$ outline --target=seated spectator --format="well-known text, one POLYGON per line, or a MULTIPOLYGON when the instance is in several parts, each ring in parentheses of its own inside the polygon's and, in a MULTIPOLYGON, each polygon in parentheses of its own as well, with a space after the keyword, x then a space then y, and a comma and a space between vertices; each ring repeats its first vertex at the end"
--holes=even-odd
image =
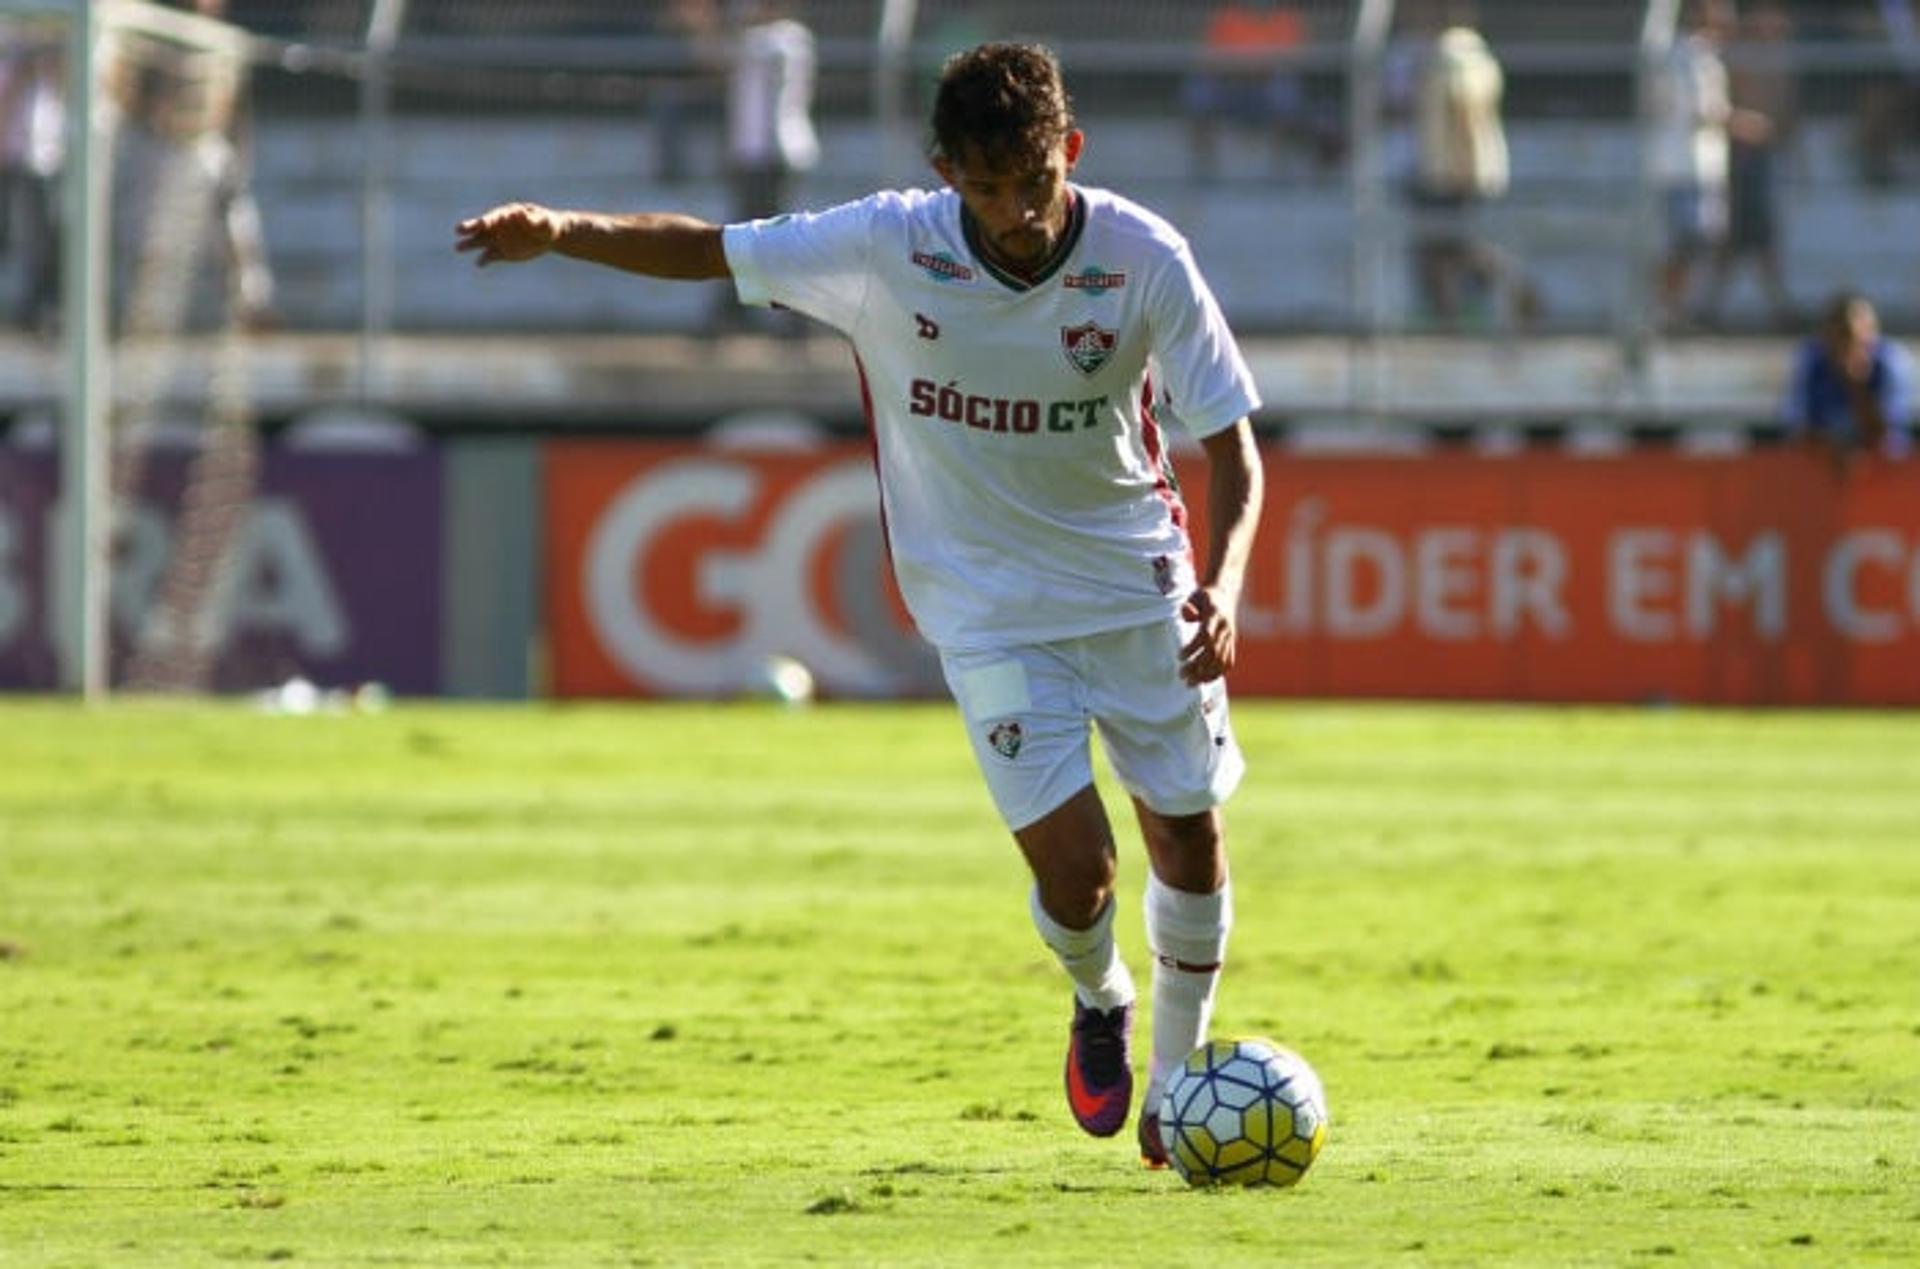
POLYGON ((1207 21, 1200 64, 1182 83, 1182 104, 1190 122, 1195 175, 1204 181, 1217 177, 1217 126, 1223 121, 1268 131, 1277 163, 1289 147, 1305 139, 1323 168, 1338 158, 1338 144, 1315 124, 1296 57, 1309 38, 1305 19, 1291 6, 1232 0, 1213 9, 1207 21))
POLYGON ((1903 348, 1882 336, 1874 306, 1858 293, 1844 292, 1830 302, 1818 332, 1801 344, 1783 411, 1792 434, 1827 450, 1841 468, 1858 452, 1871 452, 1894 458, 1906 457, 1910 449, 1915 376, 1911 359, 1903 348))

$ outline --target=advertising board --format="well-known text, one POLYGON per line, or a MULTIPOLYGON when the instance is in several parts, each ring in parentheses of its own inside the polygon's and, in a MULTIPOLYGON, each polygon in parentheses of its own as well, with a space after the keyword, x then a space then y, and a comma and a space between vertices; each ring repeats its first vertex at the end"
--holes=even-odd
MULTIPOLYGON (((176 530, 190 456, 181 452, 146 457, 138 493, 120 506, 114 530, 110 615, 113 666, 118 681, 138 640, 193 639, 207 652, 213 690, 241 690, 268 686, 298 675, 330 688, 376 681, 400 693, 434 693, 440 686, 442 527, 440 457, 432 451, 404 454, 287 453, 269 450, 263 458, 257 486, 236 520, 212 589, 185 630, 169 630, 152 618, 177 550, 176 530)), ((0 454, 0 689, 52 690, 59 682, 53 630, 54 587, 71 574, 54 560, 58 472, 53 456, 0 454)))
MULTIPOLYGON (((1920 467, 1871 460, 1842 471, 1798 449, 1709 458, 1657 453, 1598 458, 1551 454, 1338 458, 1268 451, 1266 513, 1241 612, 1241 660, 1232 683, 1244 695, 1758 704, 1920 704, 1920 467)), ((939 692, 937 669, 914 637, 885 576, 884 543, 869 452, 853 444, 802 455, 728 453, 687 446, 577 442, 547 447, 547 606, 557 695, 723 695, 737 689, 758 659, 777 652, 803 661, 830 694, 874 696, 939 692)), ((1204 523, 1204 473, 1187 461, 1184 485, 1198 523, 1204 523)))

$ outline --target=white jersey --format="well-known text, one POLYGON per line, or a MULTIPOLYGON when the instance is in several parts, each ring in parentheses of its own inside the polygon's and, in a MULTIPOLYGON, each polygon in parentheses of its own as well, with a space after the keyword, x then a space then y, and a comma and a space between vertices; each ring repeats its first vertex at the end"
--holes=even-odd
POLYGON ((1167 412, 1198 438, 1223 430, 1258 407, 1251 376, 1184 239, 1161 218, 1110 192, 1074 187, 1068 226, 1049 271, 1029 282, 989 264, 954 192, 884 192, 830 210, 725 227, 725 251, 743 303, 776 303, 809 314, 846 333, 854 345, 876 446, 884 519, 899 587, 922 634, 944 650, 971 650, 1076 637, 1167 618, 1196 584, 1185 514, 1172 481, 1160 419, 1167 412))

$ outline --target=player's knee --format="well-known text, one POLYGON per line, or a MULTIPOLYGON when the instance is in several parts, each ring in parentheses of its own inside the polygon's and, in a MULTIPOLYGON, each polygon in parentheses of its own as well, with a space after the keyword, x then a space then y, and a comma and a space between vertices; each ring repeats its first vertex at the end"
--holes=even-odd
POLYGON ((1052 866, 1036 870, 1036 881, 1043 905, 1053 918, 1069 928, 1084 929, 1092 925, 1111 900, 1116 879, 1116 863, 1111 853, 1089 851, 1053 861, 1052 866))
POLYGON ((1207 810, 1196 814, 1168 816, 1150 812, 1142 815, 1142 829, 1156 873, 1164 881, 1178 889, 1204 894, 1218 888, 1225 878, 1224 840, 1218 810, 1207 810))
POLYGON ((1218 810, 1209 809, 1189 815, 1162 815, 1155 812, 1144 817, 1143 829, 1148 836, 1167 848, 1183 854, 1210 853, 1218 849, 1222 839, 1218 810))

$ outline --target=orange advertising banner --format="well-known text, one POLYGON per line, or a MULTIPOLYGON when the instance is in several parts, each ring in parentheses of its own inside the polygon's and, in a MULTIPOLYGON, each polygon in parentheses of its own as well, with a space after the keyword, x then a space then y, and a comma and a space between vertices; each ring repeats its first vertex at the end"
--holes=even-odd
POLYGON ((581 441, 544 446, 546 611, 552 691, 558 696, 727 696, 744 690, 770 655, 792 656, 810 669, 824 692, 845 696, 929 695, 943 690, 936 657, 914 632, 889 578, 873 463, 867 448, 850 444, 802 454, 750 454, 686 445, 581 441))
MULTIPOLYGON (((1712 459, 1663 453, 1597 458, 1552 454, 1342 458, 1299 456, 1268 450, 1266 513, 1241 612, 1241 659, 1231 682, 1240 695, 1766 704, 1920 705, 1920 465, 1864 460, 1843 472, 1811 453, 1783 450, 1712 459)), ((856 697, 939 693, 938 663, 913 634, 888 580, 871 457, 857 444, 804 454, 751 454, 643 443, 563 442, 546 448, 547 594, 553 689, 559 696, 723 695, 738 691, 770 653, 799 658, 829 693, 856 697)), ((1197 524, 1205 525, 1203 463, 1182 466, 1197 524)))

